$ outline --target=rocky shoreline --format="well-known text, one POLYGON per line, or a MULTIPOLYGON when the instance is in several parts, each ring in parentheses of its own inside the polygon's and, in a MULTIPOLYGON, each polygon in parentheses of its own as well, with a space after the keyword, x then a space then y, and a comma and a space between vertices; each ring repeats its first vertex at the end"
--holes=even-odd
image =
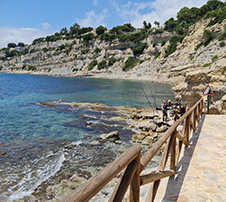
MULTIPOLYGON (((146 107, 143 108, 139 107, 115 106, 108 106, 103 104, 95 103, 94 104, 90 103, 61 102, 53 102, 46 102, 36 103, 43 106, 48 107, 54 107, 60 105, 70 105, 73 107, 88 110, 106 112, 112 111, 116 114, 109 119, 108 117, 109 125, 111 121, 126 122, 125 130, 131 130, 133 135, 130 136, 130 141, 134 144, 141 144, 146 150, 151 147, 153 143, 157 141, 161 136, 170 126, 173 123, 170 117, 168 122, 163 122, 161 119, 161 111, 157 111, 153 109, 146 107)), ((52 185, 46 186, 44 182, 41 186, 45 187, 45 190, 36 189, 32 195, 24 197, 20 199, 16 199, 12 202, 44 202, 42 201, 51 202, 58 202, 76 188, 83 182, 87 180, 87 178, 75 174, 66 178, 61 179, 59 183, 52 185)), ((122 144, 122 141, 120 137, 122 135, 121 131, 112 131, 108 133, 102 134, 94 140, 89 142, 90 147, 96 148, 101 145, 110 143, 113 147, 122 144)), ((105 201, 110 195, 116 183, 118 178, 115 178, 99 193, 90 201, 105 201)), ((153 163, 152 161, 151 167, 156 167, 159 157, 157 156, 153 163)), ((87 127, 92 127, 93 121, 86 121, 87 127)), ((164 145, 159 152, 159 156, 164 149, 164 145)), ((124 199, 128 198, 128 196, 124 199)))

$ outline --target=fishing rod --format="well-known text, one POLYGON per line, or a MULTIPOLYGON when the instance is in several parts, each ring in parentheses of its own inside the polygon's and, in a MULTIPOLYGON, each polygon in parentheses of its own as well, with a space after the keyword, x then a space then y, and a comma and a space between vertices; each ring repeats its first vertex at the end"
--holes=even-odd
POLYGON ((150 86, 149 87, 151 94, 154 104, 155 108, 157 108, 157 105, 155 101, 155 98, 151 89, 150 86))
POLYGON ((150 107, 152 107, 153 106, 149 99, 142 86, 141 84, 140 86, 148 102, 150 107))

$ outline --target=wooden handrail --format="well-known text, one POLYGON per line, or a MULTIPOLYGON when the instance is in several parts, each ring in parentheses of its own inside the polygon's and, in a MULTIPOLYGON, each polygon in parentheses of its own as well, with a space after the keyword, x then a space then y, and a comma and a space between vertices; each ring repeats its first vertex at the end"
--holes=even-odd
POLYGON ((62 200, 64 202, 85 202, 89 200, 96 194, 110 181, 118 174, 128 165, 138 156, 142 149, 141 145, 136 144, 125 152, 119 157, 109 164, 103 169, 84 183, 79 187, 62 200))
POLYGON ((177 165, 179 161, 180 153, 183 144, 188 147, 191 128, 196 131, 196 121, 200 122, 200 117, 202 113, 203 101, 202 97, 195 105, 178 120, 160 137, 158 141, 154 143, 150 149, 140 158, 140 154, 142 149, 140 145, 136 144, 125 152, 119 157, 99 172, 84 183, 65 198, 61 202, 87 202, 95 195, 111 180, 115 177, 123 170, 124 170, 109 200, 109 202, 118 202, 122 201, 128 187, 130 184, 130 202, 139 202, 140 198, 139 194, 140 192, 140 186, 153 182, 145 202, 154 201, 161 179, 174 175, 175 175, 177 165), (156 154, 165 142, 167 142, 156 172, 140 176, 141 173, 156 154), (170 155, 170 170, 164 172, 164 170, 169 157, 170 155), (182 132, 178 134, 177 127, 184 121, 182 132))

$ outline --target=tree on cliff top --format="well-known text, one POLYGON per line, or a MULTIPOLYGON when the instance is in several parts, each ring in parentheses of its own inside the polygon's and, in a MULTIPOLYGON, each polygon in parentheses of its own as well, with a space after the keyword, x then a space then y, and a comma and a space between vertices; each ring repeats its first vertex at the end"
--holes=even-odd
POLYGON ((96 30, 97 35, 99 35, 104 34, 107 29, 107 28, 102 26, 101 24, 96 30))

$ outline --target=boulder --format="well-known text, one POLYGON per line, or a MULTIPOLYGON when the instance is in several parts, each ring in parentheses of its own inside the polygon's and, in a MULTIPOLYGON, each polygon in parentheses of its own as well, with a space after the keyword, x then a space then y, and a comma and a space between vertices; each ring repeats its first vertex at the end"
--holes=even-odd
POLYGON ((153 142, 153 140, 154 138, 150 136, 148 136, 144 138, 142 142, 142 144, 147 145, 148 145, 152 146, 153 142))
POLYGON ((105 140, 107 139, 108 140, 117 140, 121 137, 119 137, 119 132, 118 131, 114 131, 112 132, 111 132, 107 134, 102 134, 100 137, 105 140))
POLYGON ((156 131, 157 132, 164 132, 169 128, 165 125, 161 125, 163 126, 157 128, 156 131))
POLYGON ((134 142, 142 142, 142 140, 147 136, 143 134, 136 134, 132 136, 133 143, 134 142))
POLYGON ((100 142, 96 140, 95 140, 91 142, 90 141, 89 145, 96 146, 96 145, 100 145, 100 142))

